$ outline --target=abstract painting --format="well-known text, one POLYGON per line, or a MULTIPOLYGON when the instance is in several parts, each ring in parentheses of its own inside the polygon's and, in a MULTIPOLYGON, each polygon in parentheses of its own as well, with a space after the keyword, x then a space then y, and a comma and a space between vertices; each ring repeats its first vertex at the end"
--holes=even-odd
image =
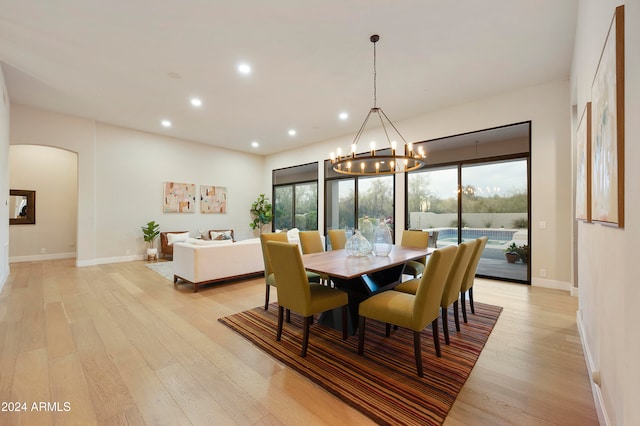
POLYGON ((216 186, 209 186, 201 185, 200 190, 200 213, 226 213, 227 209, 227 191, 226 187, 216 186))
POLYGON ((163 213, 195 213, 196 193, 196 184, 170 182, 164 182, 163 205, 163 213))
POLYGON ((624 6, 618 6, 616 10, 603 49, 592 86, 592 221, 623 228, 624 222, 624 6))

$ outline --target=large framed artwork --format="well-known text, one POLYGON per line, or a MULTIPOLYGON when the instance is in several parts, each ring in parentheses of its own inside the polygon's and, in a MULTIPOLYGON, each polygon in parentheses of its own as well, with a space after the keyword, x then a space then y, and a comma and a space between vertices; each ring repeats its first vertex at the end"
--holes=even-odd
POLYGON ((587 102, 578 125, 576 137, 577 142, 576 189, 576 219, 582 221, 591 222, 591 133, 592 129, 591 122, 591 102, 587 102))
POLYGON ((592 102, 592 220, 606 225, 624 227, 624 6, 617 7, 608 32, 592 86, 591 98, 592 102))
POLYGON ((226 187, 216 186, 209 186, 201 185, 200 190, 200 213, 226 213, 227 207, 227 191, 226 187))
POLYGON ((196 185, 188 183, 166 182, 164 184, 163 201, 163 213, 195 213, 196 195, 196 185))

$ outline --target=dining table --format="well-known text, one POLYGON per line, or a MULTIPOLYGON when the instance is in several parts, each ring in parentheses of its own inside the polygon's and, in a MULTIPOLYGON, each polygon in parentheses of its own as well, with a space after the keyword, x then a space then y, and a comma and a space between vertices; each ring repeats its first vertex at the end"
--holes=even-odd
MULTIPOLYGON (((358 307, 361 302, 378 293, 392 289, 401 282, 405 265, 408 261, 420 259, 434 252, 436 248, 414 248, 394 245, 387 256, 376 256, 372 254, 359 257, 349 255, 348 251, 344 249, 313 253, 303 255, 302 259, 306 270, 328 276, 335 287, 347 293, 349 302, 349 330, 352 335, 358 322, 358 307)), ((319 323, 337 329, 341 329, 340 309, 326 312, 320 316, 319 323)))

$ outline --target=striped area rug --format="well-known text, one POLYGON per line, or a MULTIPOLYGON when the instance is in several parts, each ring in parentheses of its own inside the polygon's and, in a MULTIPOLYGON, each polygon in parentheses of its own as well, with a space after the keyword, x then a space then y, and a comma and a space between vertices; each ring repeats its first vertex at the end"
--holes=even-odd
POLYGON ((404 424, 441 425, 475 364, 503 308, 475 302, 476 315, 468 314, 468 324, 461 323, 461 333, 456 333, 451 308, 449 313, 451 337, 451 345, 445 345, 440 327, 442 357, 437 359, 433 346, 433 339, 430 325, 422 332, 424 377, 420 379, 416 374, 412 332, 405 329, 392 330, 391 338, 384 337, 384 324, 371 320, 367 321, 364 356, 358 356, 357 351, 358 335, 351 336, 344 342, 340 332, 315 324, 311 328, 309 347, 306 358, 300 357, 302 330, 302 318, 292 312, 291 323, 285 323, 281 342, 275 340, 277 321, 277 304, 271 304, 268 311, 260 307, 219 319, 223 323, 284 364, 300 373, 380 424, 404 424))

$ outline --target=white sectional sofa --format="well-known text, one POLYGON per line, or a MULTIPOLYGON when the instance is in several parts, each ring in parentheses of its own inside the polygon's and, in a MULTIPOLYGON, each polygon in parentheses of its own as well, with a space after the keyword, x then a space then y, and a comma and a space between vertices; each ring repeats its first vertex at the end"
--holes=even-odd
POLYGON ((246 277, 263 274, 264 268, 260 239, 255 238, 236 242, 230 240, 220 241, 190 240, 186 242, 175 243, 173 250, 174 286, 177 286, 178 280, 183 280, 194 285, 194 292, 198 292, 198 287, 203 284, 246 277))

